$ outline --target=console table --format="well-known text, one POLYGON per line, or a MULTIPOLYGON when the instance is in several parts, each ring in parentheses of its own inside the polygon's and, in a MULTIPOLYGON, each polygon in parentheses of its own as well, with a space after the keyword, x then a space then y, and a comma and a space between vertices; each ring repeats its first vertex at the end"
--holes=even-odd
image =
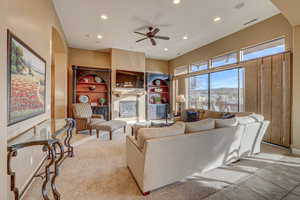
POLYGON ((47 163, 45 166, 44 172, 40 173, 34 175, 34 177, 39 177, 43 179, 42 190, 42 195, 44 200, 49 200, 47 193, 46 188, 50 180, 53 196, 56 200, 60 200, 60 195, 56 187, 55 183, 56 179, 59 174, 59 168, 65 158, 74 156, 73 148, 70 143, 72 137, 72 133, 75 126, 75 120, 68 118, 66 120, 66 125, 62 128, 54 133, 49 133, 49 131, 41 131, 38 133, 34 133, 33 137, 25 138, 17 138, 10 142, 8 146, 7 163, 7 172, 10 177, 10 189, 14 194, 14 199, 19 200, 23 196, 23 192, 20 194, 19 190, 16 186, 16 172, 13 171, 11 167, 11 162, 12 158, 17 156, 18 151, 27 147, 38 146, 42 146, 42 151, 47 153, 46 158, 43 163, 47 161, 47 163), (63 145, 58 138, 58 136, 66 132, 64 137, 63 145))

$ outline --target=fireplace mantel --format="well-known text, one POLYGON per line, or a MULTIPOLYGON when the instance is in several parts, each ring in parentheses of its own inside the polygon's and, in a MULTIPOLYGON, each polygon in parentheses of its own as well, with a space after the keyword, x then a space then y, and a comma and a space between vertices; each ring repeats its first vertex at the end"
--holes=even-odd
POLYGON ((114 88, 112 92, 112 94, 119 97, 120 96, 138 96, 136 97, 142 96, 146 94, 146 92, 144 88, 114 88))

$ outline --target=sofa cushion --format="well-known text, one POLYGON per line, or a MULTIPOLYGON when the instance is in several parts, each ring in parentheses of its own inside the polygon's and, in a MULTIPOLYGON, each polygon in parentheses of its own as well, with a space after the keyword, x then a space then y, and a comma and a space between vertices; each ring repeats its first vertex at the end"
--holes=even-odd
POLYGON ((245 117, 236 117, 237 120, 239 124, 244 125, 252 123, 255 123, 256 121, 256 119, 249 116, 245 117))
POLYGON ((215 124, 216 128, 223 128, 237 126, 238 124, 238 120, 235 118, 232 118, 228 119, 217 119, 215 120, 215 124))
POLYGON ((252 114, 249 116, 253 118, 258 122, 264 121, 264 116, 262 115, 256 114, 252 114))
POLYGON ((215 119, 204 119, 206 120, 202 120, 195 122, 189 122, 185 123, 185 133, 193 133, 207 130, 214 129, 215 127, 215 119))
POLYGON ((145 141, 149 139, 164 137, 169 136, 181 135, 184 134, 185 128, 185 123, 183 122, 177 122, 173 125, 168 127, 156 128, 140 128, 138 131, 137 140, 137 144, 140 149, 143 149, 145 141))

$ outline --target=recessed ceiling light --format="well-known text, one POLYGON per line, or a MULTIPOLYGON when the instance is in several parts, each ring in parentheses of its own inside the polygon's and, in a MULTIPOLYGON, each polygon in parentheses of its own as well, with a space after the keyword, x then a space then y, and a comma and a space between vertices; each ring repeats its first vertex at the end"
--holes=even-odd
POLYGON ((217 22, 221 20, 221 18, 220 17, 216 17, 215 19, 214 17, 214 22, 217 22))
POLYGON ((183 36, 183 40, 187 40, 188 38, 188 36, 183 36))
POLYGON ((101 17, 102 20, 107 20, 108 18, 108 16, 104 14, 102 14, 101 17))
POLYGON ((180 0, 173 0, 174 5, 175 4, 178 4, 182 1, 180 0))
POLYGON ((168 48, 164 48, 164 51, 168 51, 168 48))
POLYGON ((98 40, 99 39, 102 39, 104 37, 101 35, 97 35, 98 40))

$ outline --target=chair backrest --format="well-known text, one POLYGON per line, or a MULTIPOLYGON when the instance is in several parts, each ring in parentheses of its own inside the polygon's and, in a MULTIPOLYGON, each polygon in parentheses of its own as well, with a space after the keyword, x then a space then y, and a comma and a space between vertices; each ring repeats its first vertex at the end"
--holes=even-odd
POLYGON ((91 118, 93 113, 92 114, 92 109, 90 104, 86 103, 77 103, 72 105, 73 109, 73 113, 75 118, 91 118))

